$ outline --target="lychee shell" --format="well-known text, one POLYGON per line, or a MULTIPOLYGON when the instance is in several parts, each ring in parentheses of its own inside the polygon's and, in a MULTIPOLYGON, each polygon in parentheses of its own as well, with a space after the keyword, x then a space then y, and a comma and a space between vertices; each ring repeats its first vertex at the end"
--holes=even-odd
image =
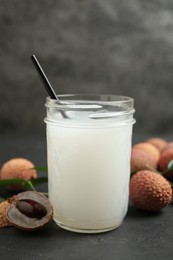
POLYGON ((169 183, 164 177, 157 173, 146 170, 145 170, 137 172, 135 175, 132 176, 130 183, 130 198, 136 207, 147 211, 157 211, 165 207, 171 202, 172 196, 172 189, 169 183))

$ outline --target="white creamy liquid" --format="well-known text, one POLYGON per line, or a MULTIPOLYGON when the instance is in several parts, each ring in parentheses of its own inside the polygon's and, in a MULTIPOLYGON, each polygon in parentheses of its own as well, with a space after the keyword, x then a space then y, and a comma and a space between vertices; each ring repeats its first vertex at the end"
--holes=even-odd
POLYGON ((49 183, 49 197, 54 209, 54 220, 65 228, 79 231, 90 232, 100 230, 112 229, 120 225, 127 211, 128 203, 130 168, 131 139, 132 131, 132 124, 122 126, 117 124, 113 126, 106 124, 96 128, 92 127, 80 127, 80 125, 73 127, 70 124, 66 125, 59 125, 47 124, 48 165, 49 183))

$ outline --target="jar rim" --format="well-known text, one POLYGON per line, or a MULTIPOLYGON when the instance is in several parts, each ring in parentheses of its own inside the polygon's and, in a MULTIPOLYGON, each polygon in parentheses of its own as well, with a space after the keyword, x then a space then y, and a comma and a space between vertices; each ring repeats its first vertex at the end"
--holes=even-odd
POLYGON ((117 124, 117 119, 119 122, 118 124, 130 124, 134 123, 133 114, 135 111, 134 106, 134 102, 133 98, 125 96, 112 95, 100 94, 102 95, 96 94, 66 94, 62 95, 58 95, 59 100, 52 99, 48 96, 45 105, 47 109, 47 117, 44 121, 48 123, 53 123, 58 122, 64 124, 70 120, 71 124, 76 125, 105 125, 105 121, 111 124, 117 124))
POLYGON ((58 99, 52 99, 49 97, 46 98, 46 107, 61 107, 78 103, 82 105, 87 103, 91 105, 92 104, 96 103, 98 104, 100 103, 109 104, 113 103, 115 105, 121 104, 122 105, 128 105, 126 106, 132 109, 134 105, 134 99, 130 97, 121 95, 107 94, 59 94, 61 95, 57 95, 58 99))

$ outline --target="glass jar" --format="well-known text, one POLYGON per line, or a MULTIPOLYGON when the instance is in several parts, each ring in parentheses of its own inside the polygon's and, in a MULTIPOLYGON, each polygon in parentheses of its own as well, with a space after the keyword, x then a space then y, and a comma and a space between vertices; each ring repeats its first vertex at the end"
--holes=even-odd
POLYGON ((129 97, 110 95, 77 95, 60 95, 58 100, 53 100, 48 97, 46 102, 47 114, 45 121, 47 125, 47 143, 48 165, 48 181, 49 197, 54 209, 54 220, 60 226, 68 230, 86 233, 94 233, 108 231, 120 226, 126 214, 128 206, 130 167, 131 144, 132 134, 132 127, 135 121, 133 117, 134 110, 133 105, 133 99, 129 97))

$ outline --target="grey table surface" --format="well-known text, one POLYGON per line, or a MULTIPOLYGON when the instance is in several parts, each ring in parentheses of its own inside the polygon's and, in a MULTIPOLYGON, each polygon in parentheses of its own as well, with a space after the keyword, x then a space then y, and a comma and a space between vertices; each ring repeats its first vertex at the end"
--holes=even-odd
MULTIPOLYGON (((173 259, 173 205, 170 205, 159 213, 151 214, 140 211, 133 207, 130 203, 128 212, 122 225, 117 229, 106 233, 94 234, 82 234, 66 231, 57 226, 53 221, 46 227, 40 231, 32 232, 24 232, 12 227, 0 229, 0 259, 17 260, 26 260, 30 259, 35 260, 43 259, 58 260, 91 260, 100 260, 104 259, 111 260, 145 260, 156 259, 160 260, 165 259, 173 259)), ((1 165, 7 160, 14 157, 24 157, 32 160, 37 165, 46 165, 46 144, 45 137, 23 137, 6 135, 0 137, 0 145, 1 149, 0 156, 0 161, 1 165)), ((0 196, 9 195, 4 188, 0 188, 0 196)), ((42 191, 47 190, 47 185, 43 185, 38 188, 42 191)))

